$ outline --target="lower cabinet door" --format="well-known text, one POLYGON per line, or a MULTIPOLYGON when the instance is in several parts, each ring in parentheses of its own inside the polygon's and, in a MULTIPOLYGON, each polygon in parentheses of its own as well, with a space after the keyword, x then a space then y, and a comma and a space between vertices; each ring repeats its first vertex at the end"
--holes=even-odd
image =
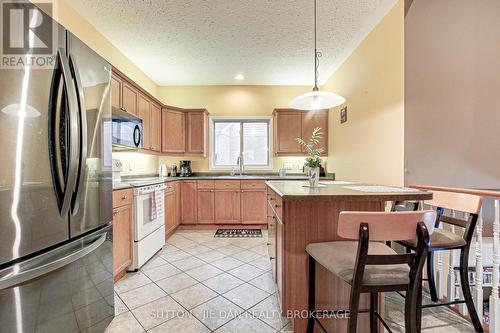
POLYGON ((265 190, 241 190, 241 224, 267 224, 267 194, 265 190))
POLYGON ((215 190, 215 224, 240 224, 240 189, 237 190, 215 190))
POLYGON ((175 192, 171 191, 169 192, 165 192, 164 206, 165 216, 165 234, 168 235, 177 227, 176 218, 176 207, 175 192))
POLYGON ((196 181, 185 181, 181 183, 181 189, 182 215, 181 224, 197 224, 197 194, 196 181))
POLYGON ((113 251, 114 273, 115 276, 126 269, 132 262, 132 248, 133 244, 132 225, 132 205, 127 205, 113 209, 113 251))
POLYGON ((182 197, 181 193, 182 193, 181 187, 181 183, 177 181, 172 185, 174 186, 175 198, 175 220, 176 226, 180 225, 181 224, 182 214, 182 197))
POLYGON ((198 224, 214 224, 214 211, 215 209, 214 204, 215 194, 213 189, 209 189, 205 190, 198 190, 197 195, 197 203, 198 207, 197 210, 197 214, 198 224))

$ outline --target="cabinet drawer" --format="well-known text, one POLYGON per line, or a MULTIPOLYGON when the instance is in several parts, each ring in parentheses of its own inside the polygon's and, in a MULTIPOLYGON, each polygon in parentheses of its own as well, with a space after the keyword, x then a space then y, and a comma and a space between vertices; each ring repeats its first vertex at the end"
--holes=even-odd
POLYGON ((126 205, 131 205, 132 203, 133 192, 132 189, 122 189, 124 190, 119 190, 113 191, 113 208, 115 208, 120 207, 126 205))
POLYGON ((241 189, 265 189, 266 187, 265 180, 241 180, 241 189))
POLYGON ((197 189, 214 189, 215 185, 215 181, 213 180, 198 180, 197 183, 197 189))
POLYGON ((168 193, 175 192, 175 183, 173 182, 166 182, 165 185, 166 186, 165 189, 165 193, 168 193))
POLYGON ((215 181, 215 188, 218 189, 240 189, 240 180, 219 180, 215 181))

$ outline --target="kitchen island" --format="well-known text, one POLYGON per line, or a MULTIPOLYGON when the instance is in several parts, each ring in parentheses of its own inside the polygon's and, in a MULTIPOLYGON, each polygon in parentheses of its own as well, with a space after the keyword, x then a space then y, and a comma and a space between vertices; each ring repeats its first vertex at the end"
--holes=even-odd
MULTIPOLYGON (((307 183, 303 181, 267 181, 268 204, 269 254, 277 287, 281 313, 294 319, 294 332, 303 333, 306 329, 306 315, 302 310, 308 309, 308 271, 306 247, 309 243, 330 241, 342 239, 337 235, 338 216, 341 211, 384 211, 387 201, 412 200, 425 200, 433 198, 431 193, 415 190, 336 181, 324 181, 321 188, 306 187, 307 183)), ((317 296, 316 294, 317 309, 348 309, 350 286, 318 265, 316 276, 317 296)), ((346 332, 347 319, 324 319, 327 329, 331 332, 346 332)), ((358 332, 369 332, 369 316, 361 314, 359 318, 358 332)), ((362 297, 360 309, 368 309, 368 297, 362 297)))

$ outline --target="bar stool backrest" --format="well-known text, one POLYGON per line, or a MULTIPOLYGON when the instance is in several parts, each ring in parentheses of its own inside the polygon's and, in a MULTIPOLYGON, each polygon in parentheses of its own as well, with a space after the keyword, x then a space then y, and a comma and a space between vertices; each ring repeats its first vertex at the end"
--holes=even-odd
POLYGON ((458 212, 468 213, 473 214, 479 214, 482 204, 482 197, 480 196, 470 194, 453 192, 432 190, 429 191, 433 193, 433 200, 426 200, 425 203, 436 207, 452 210, 458 212))
POLYGON ((394 241, 415 239, 416 235, 417 225, 420 222, 424 222, 430 235, 433 231, 436 217, 436 212, 433 210, 425 210, 421 211, 395 212, 366 212, 346 211, 340 213, 338 225, 338 235, 344 239, 358 240, 360 236, 360 224, 368 224, 369 228, 369 235, 370 241, 394 241))

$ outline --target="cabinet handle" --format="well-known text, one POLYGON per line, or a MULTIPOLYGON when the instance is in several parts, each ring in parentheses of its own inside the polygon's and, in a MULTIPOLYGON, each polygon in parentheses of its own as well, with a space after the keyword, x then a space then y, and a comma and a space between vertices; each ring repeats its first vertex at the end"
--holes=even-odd
POLYGON ((113 214, 113 216, 116 216, 118 212, 116 211, 114 211, 113 214))
POLYGON ((127 199, 127 196, 125 195, 124 194, 121 198, 121 200, 123 200, 127 199))
POLYGON ((277 208, 281 207, 281 205, 277 204, 274 206, 277 208))
POLYGON ((275 260, 277 258, 273 257, 270 257, 270 260, 275 260))

